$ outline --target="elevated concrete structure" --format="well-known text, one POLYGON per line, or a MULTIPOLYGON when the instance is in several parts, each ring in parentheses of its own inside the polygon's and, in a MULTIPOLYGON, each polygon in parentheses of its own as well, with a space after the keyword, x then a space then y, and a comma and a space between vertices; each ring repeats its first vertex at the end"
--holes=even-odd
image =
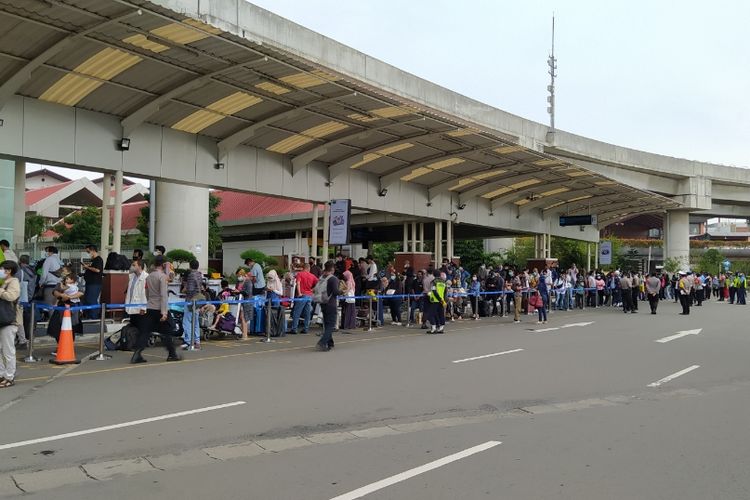
POLYGON ((350 197, 355 208, 436 221, 449 237, 453 222, 598 241, 597 227, 560 228, 556 217, 563 213, 597 213, 600 227, 636 214, 672 210, 712 210, 713 183, 750 184, 736 169, 714 175, 709 166, 686 168, 677 159, 664 169, 656 158, 646 158, 561 132, 549 134, 548 127, 496 109, 416 77, 241 0, 74 0, 39 4, 25 10, 10 0, 0 0, 0 27, 8 31, 29 29, 39 34, 33 48, 9 36, 0 41, 0 113, 5 125, 0 136, 0 155, 187 184, 233 189, 314 201, 350 197), (121 138, 130 139, 129 148, 122 148, 121 138), (646 175, 634 183, 631 176, 646 175))

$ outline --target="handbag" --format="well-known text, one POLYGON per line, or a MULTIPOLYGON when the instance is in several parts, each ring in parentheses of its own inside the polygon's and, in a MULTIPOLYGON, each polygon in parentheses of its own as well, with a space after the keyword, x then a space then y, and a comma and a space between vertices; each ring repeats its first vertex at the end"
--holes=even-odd
POLYGON ((5 300, 0 300, 0 327, 2 327, 14 324, 16 322, 17 314, 17 308, 18 300, 12 302, 5 300))

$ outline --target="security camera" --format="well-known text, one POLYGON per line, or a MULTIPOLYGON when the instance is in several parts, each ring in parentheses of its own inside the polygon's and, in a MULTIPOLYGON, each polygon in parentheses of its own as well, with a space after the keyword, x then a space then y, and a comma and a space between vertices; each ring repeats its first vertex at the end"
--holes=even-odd
POLYGON ((461 210, 465 209, 466 205, 466 203, 458 203, 457 205, 457 209, 460 210, 461 210))
POLYGON ((383 197, 387 196, 388 190, 387 188, 383 188, 378 191, 378 196, 383 197))

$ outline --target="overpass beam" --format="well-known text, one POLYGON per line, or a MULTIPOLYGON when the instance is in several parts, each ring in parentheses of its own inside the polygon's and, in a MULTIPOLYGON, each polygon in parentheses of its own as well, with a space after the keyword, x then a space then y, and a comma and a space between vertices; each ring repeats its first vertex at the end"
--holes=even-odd
POLYGON ((664 254, 665 258, 675 258, 679 260, 682 267, 689 267, 689 211, 683 210, 671 210, 666 213, 664 220, 664 254))

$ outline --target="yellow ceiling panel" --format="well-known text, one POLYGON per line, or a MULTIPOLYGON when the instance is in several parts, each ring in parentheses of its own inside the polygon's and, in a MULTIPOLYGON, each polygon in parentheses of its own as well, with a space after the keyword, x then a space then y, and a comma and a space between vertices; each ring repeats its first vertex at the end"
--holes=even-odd
POLYGON ((284 87, 268 81, 265 81, 255 85, 255 87, 277 95, 285 94, 291 92, 291 90, 284 87))
POLYGON ((568 176, 573 178, 592 175, 590 172, 577 170, 571 170, 573 171, 569 171, 565 172, 568 176))
POLYGON ((41 100, 56 103, 68 106, 74 106, 87 95, 103 84, 103 82, 72 74, 66 74, 59 80, 38 97, 41 100))
POLYGON ((449 188, 449 191, 454 191, 471 184, 478 182, 479 178, 463 178, 458 180, 457 184, 449 188))
POLYGON ((389 155, 393 153, 408 149, 414 146, 413 144, 409 143, 404 143, 397 145, 388 147, 378 150, 377 153, 381 155, 389 155))
POLYGON ((549 196, 553 196, 553 195, 562 193, 570 191, 570 188, 564 187, 560 187, 562 188, 559 188, 540 193, 540 196, 544 197, 549 196))
POLYGON ((312 141, 317 138, 321 138, 349 127, 347 125, 334 121, 330 121, 317 126, 312 127, 292 136, 282 140, 268 147, 267 150, 282 153, 288 153, 312 141))
POLYGON ((227 115, 231 115, 252 106, 262 102, 262 99, 243 92, 237 92, 206 106, 207 109, 227 115))
POLYGON ((73 72, 95 77, 104 80, 109 80, 141 61, 142 58, 116 49, 106 48, 92 56, 75 68, 73 72))
POLYGON ((282 140, 268 147, 266 150, 281 153, 287 153, 304 145, 314 140, 313 138, 297 134, 282 140))
POLYGON ((513 190, 512 188, 503 186, 490 192, 483 195, 481 196, 484 198, 489 199, 509 192, 513 190))
POLYGON ((573 202, 580 201, 586 199, 592 198, 594 196, 592 195, 585 195, 583 196, 582 196, 574 198, 567 200, 568 203, 573 202))
POLYGON ((494 170, 492 171, 474 175, 472 177, 475 179, 482 180, 497 176, 506 173, 506 171, 504 170, 494 170))
POLYGON ((78 65, 71 73, 65 75, 46 90, 39 98, 46 101, 72 106, 76 104, 102 84, 102 82, 83 76, 85 75, 97 78, 101 80, 109 80, 141 61, 140 57, 113 48, 105 48, 78 65))
POLYGON ((354 113, 352 114, 346 115, 351 119, 366 123, 379 120, 382 118, 378 117, 374 117, 358 113, 354 113))
POLYGON ((179 23, 172 23, 152 30, 149 32, 157 36, 179 44, 183 45, 208 38, 208 34, 197 30, 179 23))
POLYGON ((335 121, 331 121, 312 127, 300 133, 304 135, 315 138, 320 138, 337 132, 348 128, 348 125, 335 121))
POLYGON ((431 173, 433 170, 429 168, 424 167, 420 167, 412 171, 411 173, 401 177, 401 181, 409 181, 421 176, 431 173))
POLYGON ((194 27, 212 34, 219 34, 223 32, 219 29, 214 27, 200 21, 194 19, 188 18, 183 21, 184 23, 194 27))
POLYGON ((123 39, 123 42, 157 53, 163 52, 169 49, 169 47, 165 45, 159 43, 148 39, 145 35, 141 34, 137 34, 123 39))
POLYGON ((197 133, 215 123, 225 118, 225 116, 215 112, 204 110, 200 110, 191 114, 174 124, 171 128, 190 133, 197 133))
POLYGON ((362 160, 352 165, 351 168, 354 169, 358 168, 363 165, 370 162, 382 157, 382 155, 374 153, 369 153, 364 155, 362 160))
POLYGON ((513 145, 515 146, 505 146, 494 149, 495 152, 502 154, 508 154, 516 152, 523 151, 525 148, 521 146, 513 145))
POLYGON ((459 164, 464 163, 466 160, 462 158, 450 158, 443 160, 427 165, 428 168, 433 169, 440 169, 459 164))
POLYGON ((471 135, 475 133, 473 130, 469 129, 458 129, 447 133, 446 135, 453 137, 461 137, 471 135))
POLYGON ((286 76, 279 78, 283 82, 296 87, 304 89, 339 80, 336 77, 323 71, 316 70, 309 73, 299 73, 286 76))
POLYGON ((383 118, 393 118, 402 116, 407 115, 413 112, 403 107, 387 107, 375 109, 370 111, 370 113, 379 116, 383 118))
POLYGON ((540 166, 550 166, 563 164, 564 163, 560 160, 556 159, 541 159, 543 160, 538 160, 533 162, 535 165, 540 166))
POLYGON ((530 202, 531 201, 529 198, 525 198, 514 202, 514 204, 518 206, 522 206, 530 202))

